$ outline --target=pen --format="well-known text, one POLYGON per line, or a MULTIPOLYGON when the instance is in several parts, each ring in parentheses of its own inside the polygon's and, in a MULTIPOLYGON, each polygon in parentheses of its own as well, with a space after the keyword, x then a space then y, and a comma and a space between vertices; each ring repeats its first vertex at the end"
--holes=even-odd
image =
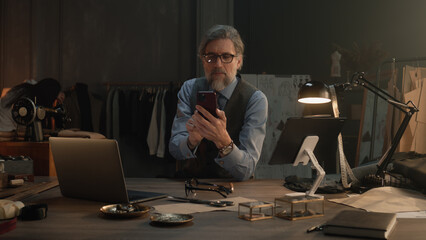
POLYGON ((326 224, 320 224, 322 225, 317 225, 309 228, 307 229, 307 233, 309 233, 315 231, 322 231, 325 225, 326 224))

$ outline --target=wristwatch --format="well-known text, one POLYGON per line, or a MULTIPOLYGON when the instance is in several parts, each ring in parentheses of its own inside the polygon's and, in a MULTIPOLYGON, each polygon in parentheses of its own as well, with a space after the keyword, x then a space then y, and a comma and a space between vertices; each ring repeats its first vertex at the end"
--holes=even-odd
POLYGON ((218 151, 224 156, 228 155, 231 151, 232 153, 233 147, 233 142, 231 139, 231 143, 225 146, 218 151))

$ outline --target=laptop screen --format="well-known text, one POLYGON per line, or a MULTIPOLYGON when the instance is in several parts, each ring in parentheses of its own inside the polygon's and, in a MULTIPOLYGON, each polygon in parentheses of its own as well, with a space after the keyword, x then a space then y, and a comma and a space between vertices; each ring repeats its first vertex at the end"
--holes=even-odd
POLYGON ((145 201, 167 196, 164 194, 158 193, 144 192, 132 191, 135 195, 139 195, 139 198, 129 198, 128 191, 126 186, 118 144, 116 140, 106 139, 68 138, 51 137, 49 140, 58 178, 59 185, 63 196, 97 201, 109 203, 124 203, 145 201))

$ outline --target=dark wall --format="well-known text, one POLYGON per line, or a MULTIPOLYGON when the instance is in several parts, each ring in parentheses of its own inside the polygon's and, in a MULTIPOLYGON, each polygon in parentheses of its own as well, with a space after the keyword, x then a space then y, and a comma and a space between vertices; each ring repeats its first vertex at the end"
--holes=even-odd
POLYGON ((31 22, 32 16, 32 12, 31 1, 27 0, 15 1, 10 1, 2 0, 0 3, 0 87, 11 87, 31 77, 33 73, 33 47, 31 22))
POLYGON ((34 47, 33 50, 34 59, 33 66, 34 70, 31 78, 38 80, 47 77, 51 77, 59 80, 62 82, 61 76, 63 59, 62 60, 61 38, 62 20, 61 22, 62 6, 63 6, 62 1, 52 0, 45 0, 41 1, 31 1, 32 11, 33 12, 31 28, 32 28, 33 42, 34 47))
POLYGON ((159 1, 141 0, 137 1, 91 0, 87 1, 55 0, 34 1, 26 0, 19 1, 1 0, 1 49, 2 69, 8 70, 1 74, 2 87, 9 87, 31 78, 38 80, 45 77, 53 77, 59 79, 65 89, 79 82, 85 82, 91 91, 104 95, 106 90, 104 83, 109 82, 154 81, 182 81, 195 76, 196 68, 196 5, 194 1, 163 0, 159 1))
POLYGON ((74 80, 95 84, 102 82, 115 81, 174 81, 183 80, 194 76, 195 42, 195 13, 192 6, 184 1, 168 0, 160 1, 64 1, 62 22, 62 47, 63 63, 62 80, 68 83, 74 80))
MULTIPOLYGON (((263 1, 249 0, 235 0, 235 25, 240 31, 247 44, 247 52, 243 72, 257 74, 261 73, 278 74, 311 74, 314 79, 325 81, 329 79, 330 73, 330 54, 334 51, 333 44, 337 44, 347 49, 353 49, 354 41, 361 47, 368 47, 377 42, 381 44, 381 49, 388 53, 388 57, 404 58, 426 56, 426 30, 426 15, 424 11, 426 7, 426 1, 418 0, 377 0, 373 1, 365 0, 348 1, 332 0, 285 0, 267 0, 263 1)), ((342 75, 346 69, 342 68, 342 75)))

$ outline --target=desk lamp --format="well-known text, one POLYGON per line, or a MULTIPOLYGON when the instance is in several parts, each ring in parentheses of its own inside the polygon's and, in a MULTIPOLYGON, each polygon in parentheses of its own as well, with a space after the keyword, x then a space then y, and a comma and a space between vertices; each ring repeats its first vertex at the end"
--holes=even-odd
MULTIPOLYGON (((355 86, 360 85, 367 89, 399 110, 406 115, 405 116, 397 132, 392 140, 391 145, 378 162, 377 169, 375 176, 379 178, 382 182, 381 181, 382 187, 384 184, 384 176, 387 170, 387 167, 390 162, 393 155, 406 129, 411 118, 415 113, 419 111, 412 101, 408 101, 406 104, 398 100, 383 90, 373 84, 366 79, 364 72, 355 72, 352 77, 351 82, 343 84, 343 90, 350 86, 355 86)), ((318 96, 325 96, 325 93, 318 93, 315 95, 311 93, 307 95, 299 92, 299 98, 299 102, 312 102, 311 96, 318 99, 318 96)), ((306 86, 307 89, 315 89, 312 87, 306 86)), ((305 85, 300 91, 304 89, 305 85)), ((317 87, 318 90, 322 88, 317 87)), ((314 86, 314 83, 310 84, 314 86)))
POLYGON ((320 104, 327 103, 331 101, 330 94, 328 87, 328 86, 321 82, 316 81, 312 81, 306 83, 300 88, 298 96, 298 101, 302 103, 309 104, 320 104))

